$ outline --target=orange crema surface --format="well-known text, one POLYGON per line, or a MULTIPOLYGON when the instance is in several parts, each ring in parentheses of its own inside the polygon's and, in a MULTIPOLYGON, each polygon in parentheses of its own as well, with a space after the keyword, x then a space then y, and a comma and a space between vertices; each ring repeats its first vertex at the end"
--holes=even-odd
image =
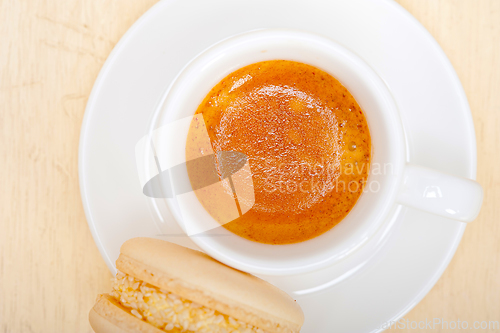
MULTIPOLYGON (((194 119, 188 135, 186 154, 188 160, 199 155, 199 151, 237 151, 247 155, 253 181, 255 201, 251 209, 230 222, 223 224, 224 228, 246 239, 267 244, 285 244, 301 242, 315 237, 329 230, 341 221, 351 210, 362 193, 369 169, 371 148, 370 134, 363 112, 349 91, 331 75, 313 66, 293 61, 275 60, 252 64, 230 74, 214 87, 196 110, 196 114, 203 114, 203 120, 212 147, 196 139, 199 118, 194 119)), ((219 222, 224 215, 224 205, 213 195, 206 191, 195 191, 198 199, 209 213, 219 222)), ((202 170, 188 170, 191 182, 203 176, 202 170)))

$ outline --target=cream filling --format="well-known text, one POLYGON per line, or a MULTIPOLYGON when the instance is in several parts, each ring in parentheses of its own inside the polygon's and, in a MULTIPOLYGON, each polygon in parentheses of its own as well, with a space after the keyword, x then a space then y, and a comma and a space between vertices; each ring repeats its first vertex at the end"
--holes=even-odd
POLYGON ((126 274, 118 272, 113 282, 113 290, 111 294, 114 297, 124 306, 130 309, 131 313, 140 319, 168 332, 189 332, 212 333, 267 333, 261 329, 213 310, 201 305, 182 298, 165 290, 160 289, 126 274))

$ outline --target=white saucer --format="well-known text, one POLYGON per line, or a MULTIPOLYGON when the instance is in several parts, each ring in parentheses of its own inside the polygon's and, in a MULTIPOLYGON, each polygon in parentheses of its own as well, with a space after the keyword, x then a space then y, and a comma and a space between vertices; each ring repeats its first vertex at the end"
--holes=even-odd
MULTIPOLYGON (((172 234, 177 228, 167 211, 155 212, 163 207, 156 205, 143 195, 138 180, 134 151, 135 144, 146 132, 156 104, 164 91, 183 66, 203 49, 226 37, 257 28, 289 28, 323 35, 340 43, 360 56, 385 80, 399 106, 407 137, 409 161, 456 175, 474 179, 476 172, 476 148, 473 124, 467 101, 458 78, 446 57, 435 41, 417 21, 397 4, 389 0, 313 1, 255 0, 195 0, 173 1, 163 0, 153 7, 129 30, 114 49, 100 73, 88 102, 81 134, 79 166, 82 198, 89 225, 97 245, 108 266, 113 272, 120 245, 129 238, 140 236, 158 237, 167 230, 172 234)), ((304 309, 306 321, 302 332, 324 333, 331 332, 374 332, 385 323, 401 317, 420 301, 436 282, 450 261, 460 241, 466 225, 402 207, 394 207, 397 211, 394 228, 373 256, 369 264, 349 259, 346 264, 299 276, 267 278, 273 283, 291 293, 304 309)), ((184 237, 170 236, 168 240, 193 247, 193 243, 184 237)))

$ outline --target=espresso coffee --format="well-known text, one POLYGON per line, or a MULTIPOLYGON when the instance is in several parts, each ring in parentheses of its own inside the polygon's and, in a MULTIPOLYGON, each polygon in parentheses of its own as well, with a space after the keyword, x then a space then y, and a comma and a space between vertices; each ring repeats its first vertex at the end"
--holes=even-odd
MULTIPOLYGON (((251 172, 255 201, 250 209, 239 217, 221 226, 237 235, 253 241, 270 244, 285 244, 301 242, 315 237, 329 230, 341 221, 351 210, 362 193, 369 172, 371 149, 371 141, 368 126, 362 110, 347 89, 331 75, 315 67, 302 63, 284 60, 272 60, 253 64, 242 68, 228 75, 211 90, 197 109, 195 114, 201 114, 209 137, 211 148, 197 140, 197 132, 199 117, 194 119, 188 135, 186 150, 187 160, 199 155, 200 150, 212 150, 215 154, 225 152, 239 152, 247 157, 251 172)), ((208 212, 218 221, 224 221, 224 204, 217 200, 221 197, 205 192, 195 192, 199 200, 208 212)), ((187 169, 192 184, 203 177, 203 169, 187 169)))

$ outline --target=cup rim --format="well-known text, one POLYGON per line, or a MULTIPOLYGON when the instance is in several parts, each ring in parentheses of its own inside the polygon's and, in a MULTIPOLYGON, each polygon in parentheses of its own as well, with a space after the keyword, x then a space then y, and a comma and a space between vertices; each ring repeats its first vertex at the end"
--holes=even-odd
MULTIPOLYGON (((367 72, 372 85, 378 87, 379 91, 384 94, 385 101, 393 111, 393 122, 392 126, 393 136, 400 139, 396 141, 401 158, 392 162, 396 164, 397 171, 392 187, 387 195, 387 202, 379 219, 377 228, 371 229, 371 237, 382 227, 382 223, 394 206, 397 193, 401 182, 402 172, 405 163, 406 151, 405 140, 401 122, 397 110, 397 106, 387 86, 374 70, 355 54, 336 42, 314 34, 291 30, 279 29, 259 29, 229 37, 209 47, 196 56, 182 69, 166 91, 155 113, 151 128, 157 126, 161 113, 168 109, 169 97, 176 94, 182 94, 183 85, 193 70, 197 66, 220 53, 231 49, 238 50, 237 45, 243 45, 250 40, 283 37, 301 40, 313 40, 322 42, 330 45, 351 61, 353 66, 362 66, 367 72)), ((325 260, 314 262, 304 265, 274 268, 245 263, 240 260, 235 260, 232 256, 217 250, 202 237, 189 237, 193 242, 214 258, 238 269, 258 274, 275 275, 283 275, 296 274, 316 270, 334 263, 346 257, 368 242, 368 238, 357 241, 356 246, 352 246, 340 256, 326 258, 325 260)), ((167 205, 178 224, 182 218, 177 209, 168 199, 167 205)), ((272 245, 257 243, 263 246, 270 246, 291 247, 297 244, 313 241, 322 235, 300 243, 283 245, 272 245)), ((238 68, 235 68, 224 74, 221 79, 238 68)), ((204 75, 200 75, 197 80, 202 80, 204 75)), ((207 69, 202 66, 202 72, 207 69)), ((350 213, 342 220, 346 220, 350 213)), ((354 206, 355 207, 359 204, 359 200, 354 206)), ((249 241, 241 238, 242 241, 249 241)), ((213 86, 221 80, 219 79, 213 86)), ((191 110, 193 115, 195 110, 191 110)), ((259 61, 251 61, 254 63, 259 61)))

